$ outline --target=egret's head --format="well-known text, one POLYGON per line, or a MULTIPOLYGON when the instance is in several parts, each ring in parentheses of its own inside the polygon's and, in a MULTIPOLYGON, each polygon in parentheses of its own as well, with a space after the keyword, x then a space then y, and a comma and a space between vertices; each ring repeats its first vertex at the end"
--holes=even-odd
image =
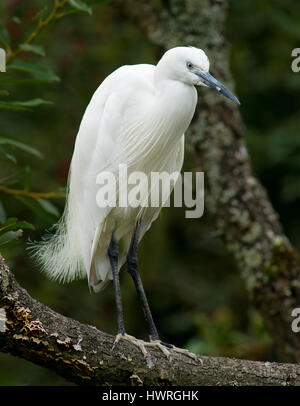
POLYGON ((157 66, 164 76, 172 80, 177 80, 192 86, 205 86, 216 90, 234 102, 240 104, 239 100, 221 83, 212 76, 209 72, 210 63, 207 56, 203 50, 193 47, 176 47, 167 51, 160 60, 157 66))

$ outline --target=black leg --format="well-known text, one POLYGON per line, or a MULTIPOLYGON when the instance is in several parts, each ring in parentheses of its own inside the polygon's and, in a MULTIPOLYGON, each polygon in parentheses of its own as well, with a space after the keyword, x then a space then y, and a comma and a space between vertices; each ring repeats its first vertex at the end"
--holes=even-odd
POLYGON ((110 262, 112 270, 114 287, 117 314, 118 326, 118 334, 125 335, 125 329, 124 325, 123 312, 121 294, 119 277, 118 268, 118 243, 113 234, 110 243, 108 250, 108 255, 110 262))
POLYGON ((150 340, 159 340, 159 336, 155 325, 152 316, 150 309, 144 290, 140 276, 138 270, 138 260, 137 256, 138 242, 138 238, 141 221, 139 220, 137 223, 132 237, 130 246, 127 257, 128 272, 129 272, 134 282, 147 324, 150 340))

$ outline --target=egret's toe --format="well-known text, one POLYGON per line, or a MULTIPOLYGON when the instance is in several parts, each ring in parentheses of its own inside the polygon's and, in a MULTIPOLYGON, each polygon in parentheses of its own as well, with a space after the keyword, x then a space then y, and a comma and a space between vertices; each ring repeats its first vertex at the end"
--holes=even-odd
POLYGON ((147 357, 147 352, 145 347, 145 343, 141 340, 138 339, 133 336, 126 334, 128 333, 122 334, 123 333, 118 333, 116 337, 112 348, 113 351, 118 342, 122 339, 126 340, 137 346, 140 350, 145 358, 147 357))
POLYGON ((172 356, 170 351, 167 349, 170 348, 171 350, 172 346, 171 344, 166 344, 162 342, 159 340, 152 340, 151 342, 147 343, 145 343, 146 346, 150 346, 155 347, 162 351, 162 352, 168 359, 170 361, 172 360, 172 356))
POLYGON ((175 352, 185 355, 190 358, 194 360, 199 361, 203 366, 203 362, 201 358, 201 357, 185 349, 180 348, 173 346, 172 349, 175 352))

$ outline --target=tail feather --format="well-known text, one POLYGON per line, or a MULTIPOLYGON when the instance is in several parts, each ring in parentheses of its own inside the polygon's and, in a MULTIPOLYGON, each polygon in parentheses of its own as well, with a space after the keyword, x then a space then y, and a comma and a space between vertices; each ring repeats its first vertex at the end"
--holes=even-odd
POLYGON ((73 197, 74 193, 70 188, 71 178, 71 170, 68 178, 67 197, 64 212, 58 223, 52 227, 51 231, 55 233, 49 233, 39 242, 30 245, 29 248, 33 258, 37 263, 42 271, 51 279, 64 283, 70 282, 73 280, 86 277, 86 268, 83 259, 81 246, 79 238, 82 231, 80 225, 80 216, 78 216, 78 207, 76 201, 73 197))
POLYGON ((75 279, 84 278, 86 275, 79 248, 76 243, 71 237, 70 230, 68 230, 68 213, 65 213, 57 225, 55 225, 55 234, 47 234, 40 242, 32 244, 29 246, 32 256, 39 266, 42 271, 51 279, 64 283, 69 282, 75 279))

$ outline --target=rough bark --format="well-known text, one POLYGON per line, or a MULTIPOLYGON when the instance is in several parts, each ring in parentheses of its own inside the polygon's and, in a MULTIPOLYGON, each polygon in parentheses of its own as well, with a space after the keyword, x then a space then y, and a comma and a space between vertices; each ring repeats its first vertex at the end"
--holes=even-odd
POLYGON ((63 377, 75 383, 85 385, 153 385, 157 386, 176 385, 300 385, 300 365, 250 361, 236 359, 208 357, 193 357, 171 350, 172 359, 168 359, 158 348, 146 347, 148 353, 145 358, 140 349, 130 342, 121 339, 114 347, 114 337, 98 330, 94 327, 86 325, 57 313, 31 297, 24 289, 19 286, 14 277, 0 255, 0 350, 21 357, 37 364, 51 369, 63 377))
MULTIPOLYGON (((300 305, 300 259, 284 233, 265 191, 261 184, 253 175, 243 136, 244 130, 238 107, 217 93, 206 89, 200 89, 196 114, 187 135, 187 147, 194 152, 195 170, 205 171, 206 193, 206 208, 214 219, 216 230, 235 259, 255 304, 261 313, 277 347, 280 359, 291 362, 300 361, 300 339, 291 329, 291 311, 300 305)), ((181 45, 190 45, 202 48, 208 53, 211 63, 211 71, 215 77, 222 81, 232 90, 233 86, 229 65, 228 48, 224 33, 227 9, 227 0, 172 0, 164 1, 156 8, 153 1, 138 1, 119 1, 120 9, 137 23, 151 42, 162 50, 181 45)))

